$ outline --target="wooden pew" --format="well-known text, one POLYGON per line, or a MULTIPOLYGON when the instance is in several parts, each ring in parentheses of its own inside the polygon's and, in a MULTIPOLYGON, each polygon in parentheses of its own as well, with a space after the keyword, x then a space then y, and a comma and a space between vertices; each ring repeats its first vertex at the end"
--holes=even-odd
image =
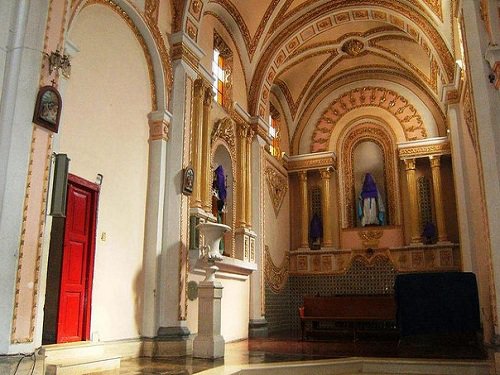
POLYGON ((352 322, 354 341, 356 338, 357 322, 391 322, 396 320, 396 305, 393 295, 342 295, 340 296, 304 296, 304 306, 299 308, 299 315, 301 320, 302 340, 304 340, 306 331, 306 324, 311 321, 311 330, 314 330, 317 323, 322 321, 343 322, 352 322))

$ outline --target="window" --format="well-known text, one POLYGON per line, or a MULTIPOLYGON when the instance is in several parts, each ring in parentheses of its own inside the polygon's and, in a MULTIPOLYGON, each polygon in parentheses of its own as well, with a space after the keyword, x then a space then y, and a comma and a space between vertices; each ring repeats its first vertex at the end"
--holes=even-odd
POLYGON ((213 86, 214 100, 220 105, 227 109, 231 106, 231 89, 232 85, 231 81, 232 63, 232 52, 227 45, 218 34, 214 31, 214 43, 213 52, 212 71, 214 78, 213 86))
POLYGON ((280 114, 271 103, 270 108, 269 123, 269 127, 268 134, 271 139, 270 152, 273 156, 279 159, 282 155, 280 145, 280 114))
POLYGON ((220 50, 214 49, 214 54, 212 65, 212 69, 214 77, 213 89, 214 93, 214 97, 218 104, 223 105, 224 85, 225 81, 224 62, 224 58, 220 54, 220 50))

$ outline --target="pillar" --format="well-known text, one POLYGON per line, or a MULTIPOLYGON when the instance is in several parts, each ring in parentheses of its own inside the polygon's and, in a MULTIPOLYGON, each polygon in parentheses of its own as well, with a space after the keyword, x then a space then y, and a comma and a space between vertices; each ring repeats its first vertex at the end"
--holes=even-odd
POLYGON ((192 153, 191 157, 193 168, 195 172, 195 183, 190 203, 191 207, 202 208, 202 165, 203 153, 202 155, 203 134, 204 94, 205 86, 202 79, 197 79, 194 84, 193 106, 192 121, 192 153))
POLYGON ((302 171, 298 173, 299 177, 300 198, 301 202, 301 215, 300 248, 309 248, 309 244, 308 237, 309 233, 308 229, 309 225, 309 216, 308 199, 307 176, 307 171, 302 171))
POLYGON ((240 229, 246 227, 247 223, 246 217, 247 209, 246 197, 247 193, 246 183, 247 179, 247 144, 246 140, 248 129, 248 124, 240 124, 237 129, 239 150, 238 157, 238 173, 237 196, 237 201, 238 203, 236 208, 237 220, 237 225, 240 229))
POLYGON ((158 274, 158 258, 161 254, 162 248, 163 212, 165 194, 166 152, 169 125, 171 120, 171 116, 169 112, 161 111, 149 113, 148 117, 150 133, 149 142, 148 178, 144 240, 144 300, 143 305, 142 336, 147 337, 153 337, 157 334, 156 314, 157 306, 155 293, 158 274))
POLYGON ((419 221, 419 215, 417 195, 416 180, 416 172, 415 159, 404 159, 406 170, 406 176, 407 180, 408 190, 410 205, 410 222, 411 236, 410 243, 420 243, 421 239, 419 221))
POLYGON ((322 210, 323 234, 323 247, 333 247, 331 213, 332 211, 330 197, 330 186, 331 172, 327 169, 325 169, 320 171, 321 180, 322 184, 322 192, 321 196, 322 200, 321 202, 322 210))
POLYGON ((246 167, 245 190, 245 222, 250 229, 252 226, 252 186, 251 182, 252 176, 252 167, 251 169, 252 161, 252 157, 251 148, 254 134, 253 130, 249 128, 247 133, 246 140, 246 167))
POLYGON ((193 357, 209 359, 214 359, 224 357, 225 346, 225 342, 221 334, 221 303, 223 287, 219 281, 200 281, 198 288, 198 332, 196 337, 193 342, 193 357))
POLYGON ((211 132, 212 128, 211 123, 211 112, 213 101, 213 93, 211 87, 204 87, 203 108, 202 155, 202 171, 200 176, 202 187, 202 205, 204 210, 210 215, 212 210, 211 190, 212 182, 211 159, 211 132))
POLYGON ((444 211, 442 194, 441 171, 440 166, 440 156, 434 156, 430 158, 432 174, 432 181, 434 197, 434 201, 436 217, 438 233, 438 241, 440 242, 447 241, 447 237, 444 211))
POLYGON ((176 51, 181 51, 173 57, 172 117, 168 145, 166 149, 166 166, 162 240, 161 247, 161 253, 158 259, 159 274, 157 280, 157 314, 156 318, 159 326, 153 350, 153 356, 158 357, 191 354, 190 335, 186 320, 186 296, 188 272, 188 244, 189 198, 181 193, 182 179, 182 171, 190 163, 190 140, 192 95, 197 74, 191 63, 190 56, 195 53, 201 58, 201 53, 186 34, 180 32, 172 35, 172 42, 176 51), (187 50, 192 53, 183 52, 187 50))

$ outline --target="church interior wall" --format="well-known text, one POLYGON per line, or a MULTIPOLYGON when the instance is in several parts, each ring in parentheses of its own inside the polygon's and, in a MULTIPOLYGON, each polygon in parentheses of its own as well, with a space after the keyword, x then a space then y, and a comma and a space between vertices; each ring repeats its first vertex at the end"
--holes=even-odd
POLYGON ((470 271, 476 274, 478 285, 478 290, 481 309, 481 319, 483 326, 483 330, 485 341, 489 341, 492 334, 492 314, 490 298, 492 292, 491 287, 490 271, 492 266, 490 262, 490 255, 486 253, 488 248, 487 244, 488 236, 486 231, 485 218, 483 210, 485 206, 480 193, 481 189, 479 179, 481 178, 479 173, 477 155, 468 130, 465 126, 458 130, 461 132, 461 152, 469 156, 464 159, 465 163, 465 167, 463 171, 467 183, 463 185, 466 193, 468 203, 467 207, 469 226, 469 231, 472 238, 473 247, 471 251, 472 270, 465 269, 465 271, 470 271))
POLYGON ((406 244, 410 243, 411 233, 410 223, 411 223, 409 214, 410 212, 410 205, 408 191, 408 187, 406 175, 405 170, 405 165, 403 161, 398 161, 399 181, 401 201, 401 210, 402 214, 401 217, 402 221, 401 222, 403 233, 404 239, 404 243, 406 244))
POLYGON ((173 27, 172 23, 173 19, 173 9, 171 5, 171 0, 160 0, 158 10, 158 26, 161 31, 164 32, 167 37, 172 34, 173 27))
POLYGON ((65 88, 63 122, 58 138, 59 152, 67 154, 71 160, 69 172, 93 182, 98 172, 104 176, 99 198, 92 306, 91 331, 95 340, 112 340, 136 337, 140 335, 142 283, 142 268, 148 153, 148 138, 147 113, 152 107, 147 64, 142 50, 131 31, 118 15, 103 6, 92 6, 84 9, 76 20, 69 37, 78 47, 80 51, 72 61, 72 75, 65 88), (126 166, 117 173, 116 165, 126 166), (121 59, 125 53, 127 60, 121 59))
MULTIPOLYGON (((273 199, 269 192, 268 182, 266 181, 264 197, 265 212, 264 221, 264 238, 265 246, 267 246, 272 259, 275 264, 281 264, 290 248, 290 228, 289 224, 290 212, 290 193, 288 188, 277 213, 273 207, 273 199)), ((267 161, 265 164, 264 170, 268 168, 274 168, 278 175, 282 175, 288 185, 287 175, 283 168, 278 166, 278 162, 271 156, 266 154, 267 161)))

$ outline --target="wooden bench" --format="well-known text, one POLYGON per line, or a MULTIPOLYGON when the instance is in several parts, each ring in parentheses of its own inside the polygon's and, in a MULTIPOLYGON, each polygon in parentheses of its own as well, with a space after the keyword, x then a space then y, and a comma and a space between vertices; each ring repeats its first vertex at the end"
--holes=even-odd
POLYGON ((352 322, 354 340, 356 340, 356 335, 357 327, 359 322, 392 322, 396 320, 396 304, 393 295, 341 295, 343 296, 314 297, 308 296, 304 297, 304 305, 298 309, 301 322, 302 340, 304 340, 306 333, 306 326, 307 322, 311 322, 311 330, 314 331, 319 323, 323 321, 344 322, 352 322))

